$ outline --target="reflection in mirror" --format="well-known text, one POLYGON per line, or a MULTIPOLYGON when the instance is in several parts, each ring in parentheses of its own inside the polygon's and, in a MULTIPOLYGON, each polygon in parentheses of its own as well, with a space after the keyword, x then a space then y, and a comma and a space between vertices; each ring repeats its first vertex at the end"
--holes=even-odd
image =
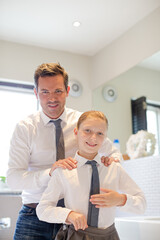
POLYGON ((109 121, 108 137, 113 141, 115 139, 119 139, 120 143, 121 151, 124 155, 126 152, 126 143, 132 133, 131 103, 131 99, 135 99, 140 97, 145 96, 148 102, 156 103, 160 103, 160 52, 154 55, 150 58, 142 62, 144 63, 139 64, 126 72, 102 85, 93 91, 93 108, 103 111, 106 115, 109 121), (102 92, 104 87, 111 86, 115 88, 117 93, 117 99, 113 102, 107 102, 103 97, 102 92), (152 64, 149 64, 150 60, 152 64))
MULTIPOLYGON (((134 142, 133 149, 137 148, 141 149, 143 144, 144 148, 144 151, 141 151, 141 153, 139 153, 139 156, 146 154, 153 155, 155 152, 155 156, 156 155, 160 153, 160 143, 159 139, 160 133, 159 129, 160 123, 160 103, 147 100, 146 97, 139 97, 141 98, 131 100, 132 121, 132 134, 136 134, 138 141, 136 145, 134 142), (142 131, 140 130, 144 130, 143 134, 145 134, 146 143, 143 141, 144 137, 142 139, 142 131), (147 149, 147 153, 144 153, 145 149, 146 151, 147 149), (148 134, 144 132, 146 132, 147 130, 148 134), (141 138, 140 135, 140 131, 141 133, 141 138), (141 144, 140 142, 141 139, 141 144)), ((130 147, 127 141, 127 145, 130 149, 130 147)), ((129 155, 130 155, 128 151, 127 151, 129 155)))

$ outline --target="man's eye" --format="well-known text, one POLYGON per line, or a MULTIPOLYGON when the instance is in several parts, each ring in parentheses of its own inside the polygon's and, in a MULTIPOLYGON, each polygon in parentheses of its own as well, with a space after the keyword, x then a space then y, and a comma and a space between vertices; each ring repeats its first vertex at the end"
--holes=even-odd
POLYGON ((64 92, 62 90, 58 89, 54 91, 56 92, 54 93, 58 94, 62 94, 64 92))

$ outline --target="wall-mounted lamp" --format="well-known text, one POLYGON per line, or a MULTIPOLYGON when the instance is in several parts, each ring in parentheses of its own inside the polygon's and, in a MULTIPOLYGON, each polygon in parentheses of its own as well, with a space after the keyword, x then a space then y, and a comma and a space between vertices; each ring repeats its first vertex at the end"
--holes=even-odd
POLYGON ((82 85, 77 81, 70 81, 69 84, 70 88, 69 95, 73 97, 77 97, 81 96, 82 92, 82 85))
POLYGON ((102 91, 103 96, 106 101, 110 102, 114 102, 117 97, 117 94, 115 89, 111 86, 105 86, 102 91))

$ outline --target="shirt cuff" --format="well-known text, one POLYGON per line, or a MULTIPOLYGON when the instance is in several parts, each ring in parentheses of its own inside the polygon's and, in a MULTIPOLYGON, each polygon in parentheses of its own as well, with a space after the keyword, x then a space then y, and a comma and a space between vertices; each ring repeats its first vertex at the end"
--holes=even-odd
POLYGON ((67 224, 71 224, 65 220, 67 219, 67 218, 70 212, 74 211, 73 210, 66 208, 65 207, 64 215, 64 219, 63 223, 67 224))
POLYGON ((125 205, 120 207, 121 210, 127 212, 125 211, 129 211, 133 202, 132 196, 128 195, 130 194, 125 194, 127 198, 125 205))

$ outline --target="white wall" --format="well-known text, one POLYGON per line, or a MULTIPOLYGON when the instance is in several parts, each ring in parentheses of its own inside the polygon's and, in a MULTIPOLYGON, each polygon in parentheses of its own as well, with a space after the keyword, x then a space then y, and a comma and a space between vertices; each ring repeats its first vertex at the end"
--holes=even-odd
POLYGON ((122 73, 133 67, 146 58, 150 56, 154 53, 160 50, 160 7, 158 9, 134 26, 128 31, 118 39, 113 42, 105 48, 92 58, 92 74, 91 78, 92 82, 92 89, 93 89, 110 80, 118 76, 122 73))
POLYGON ((90 57, 59 51, 52 50, 43 48, 30 46, 3 41, 0 41, 0 78, 4 78, 23 81, 29 82, 33 82, 33 78, 34 72, 38 65, 45 62, 59 62, 65 68, 69 75, 69 80, 75 80, 80 81, 83 87, 83 91, 82 95, 78 98, 74 98, 69 96, 67 100, 67 106, 78 110, 83 111, 87 110, 91 108, 91 89, 89 84, 90 72, 90 57))
POLYGON ((113 79, 102 85, 93 91, 93 108, 101 110, 105 113, 109 120, 109 125, 108 136, 112 141, 117 138, 120 140, 121 150, 124 154, 126 150, 126 143, 129 137, 132 133, 131 110, 131 98, 137 98, 142 96, 146 96, 148 100, 160 101, 160 72, 147 69, 140 67, 134 67, 125 73, 120 75, 119 77, 113 79), (117 99, 113 102, 108 102, 104 99, 102 94, 102 90, 104 86, 112 86, 117 90, 118 95, 117 99))

